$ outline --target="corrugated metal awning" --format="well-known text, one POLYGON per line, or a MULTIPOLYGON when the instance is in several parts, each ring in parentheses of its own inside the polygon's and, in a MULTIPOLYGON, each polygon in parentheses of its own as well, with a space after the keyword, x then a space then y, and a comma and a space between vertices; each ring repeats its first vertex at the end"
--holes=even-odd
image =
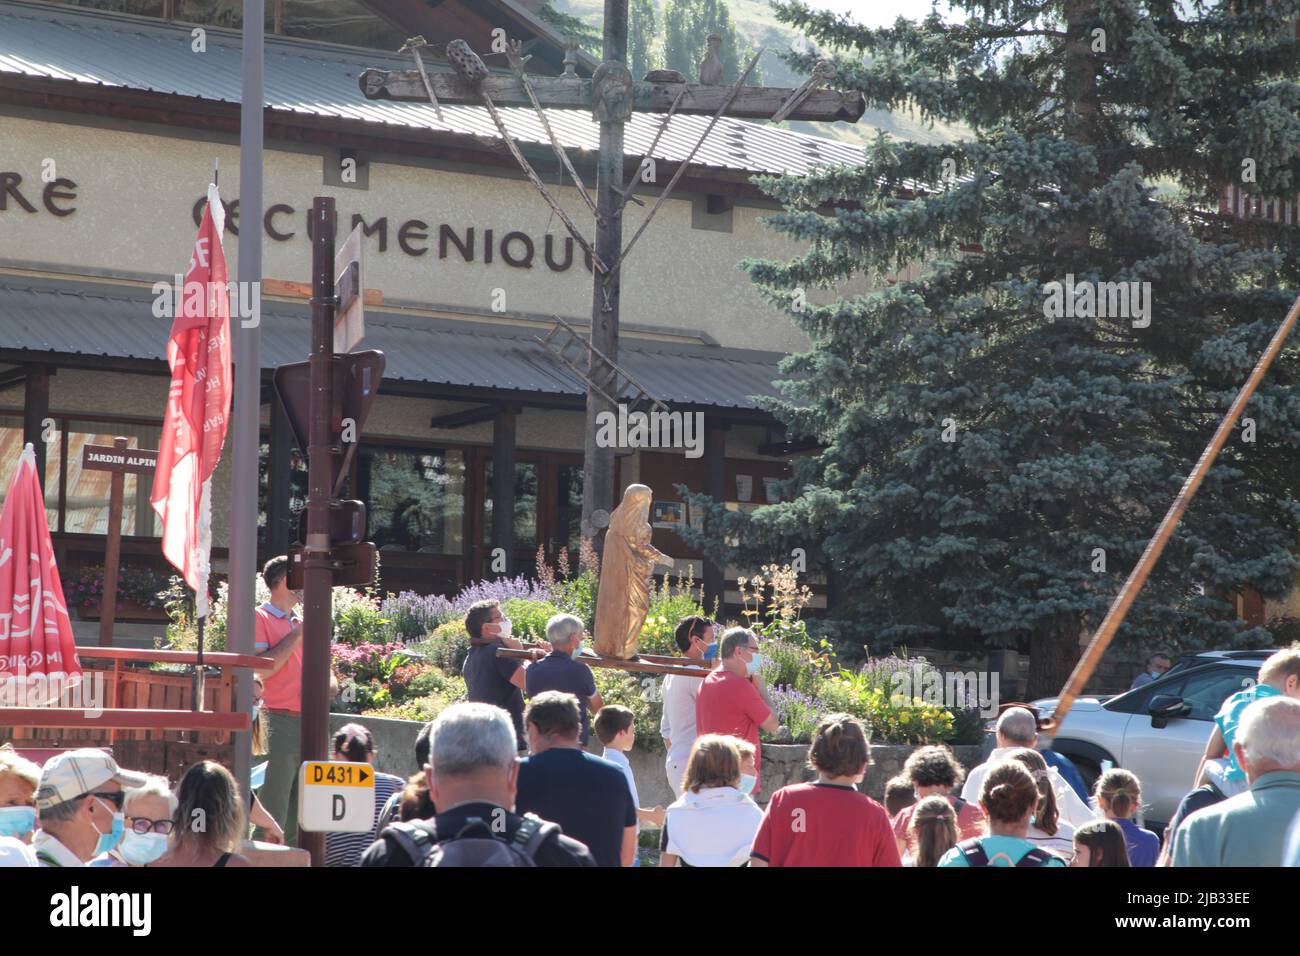
MULTIPOLYGON (((585 385, 533 340, 547 328, 430 318, 368 309, 363 347, 385 352, 387 380, 576 396, 584 395, 585 385)), ((171 319, 154 317, 151 290, 138 287, 9 278, 0 282, 0 348, 17 352, 50 353, 165 362, 171 319)), ((700 345, 680 345, 623 338, 618 362, 655 397, 668 403, 746 409, 756 408, 755 397, 780 394, 774 386, 780 354, 700 345)), ((262 365, 265 369, 306 359, 310 334, 310 318, 307 304, 264 300, 261 316, 262 365)))
MULTIPOLYGON (((54 5, 0 2, 0 84, 5 73, 195 98, 231 104, 240 102, 241 46, 238 32, 206 27, 206 53, 192 53, 191 26, 54 5)), ((366 100, 357 79, 366 68, 412 69, 413 60, 389 54, 297 39, 267 37, 265 45, 265 95, 267 107, 325 118, 347 119, 382 125, 500 139, 485 107, 445 105, 441 123, 430 104, 366 100)), ((865 165, 862 147, 726 117, 720 119, 691 165, 750 173, 803 175, 820 166, 865 165)), ((548 119, 565 150, 597 152, 600 127, 586 110, 547 110, 548 119)), ((655 159, 673 163, 684 162, 710 120, 708 116, 675 116, 655 149, 655 159)), ((532 109, 504 107, 501 112, 513 137, 522 143, 547 145, 550 141, 532 109)), ((661 125, 660 116, 635 113, 625 132, 625 153, 636 160, 643 156, 661 125)))

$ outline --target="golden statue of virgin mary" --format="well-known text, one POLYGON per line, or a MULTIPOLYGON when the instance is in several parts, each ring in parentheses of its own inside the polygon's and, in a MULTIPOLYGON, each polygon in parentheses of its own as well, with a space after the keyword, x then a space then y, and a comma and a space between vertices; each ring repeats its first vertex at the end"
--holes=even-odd
POLYGON ((651 545, 652 528, 648 520, 653 490, 639 483, 627 486, 622 502, 614 511, 605 537, 594 628, 594 649, 599 656, 625 660, 636 657, 639 636, 649 609, 649 585, 656 564, 672 566, 672 560, 651 545))

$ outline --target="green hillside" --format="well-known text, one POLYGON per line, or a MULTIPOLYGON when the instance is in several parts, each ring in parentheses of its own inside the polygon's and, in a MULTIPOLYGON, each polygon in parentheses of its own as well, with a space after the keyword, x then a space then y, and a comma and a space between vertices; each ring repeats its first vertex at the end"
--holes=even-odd
MULTIPOLYGON (((931 124, 914 115, 869 110, 856 125, 797 122, 784 124, 797 131, 845 142, 866 144, 880 131, 900 139, 925 143, 941 143, 961 138, 963 131, 958 127, 938 122, 931 124)), ((795 31, 776 20, 767 0, 727 0, 731 16, 744 40, 753 48, 765 47, 766 51, 761 61, 766 86, 795 86, 804 79, 795 74, 780 60, 775 51, 789 48, 799 37, 795 31)), ((554 8, 598 25, 602 20, 603 0, 553 0, 554 8)), ((662 13, 665 0, 655 0, 662 13)))

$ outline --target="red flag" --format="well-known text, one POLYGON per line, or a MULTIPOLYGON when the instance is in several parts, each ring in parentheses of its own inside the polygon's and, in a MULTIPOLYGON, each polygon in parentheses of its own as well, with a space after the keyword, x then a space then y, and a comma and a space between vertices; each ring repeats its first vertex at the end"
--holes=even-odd
POLYGON ((162 523, 162 550, 196 594, 196 609, 199 617, 207 615, 208 562, 211 543, 210 512, 210 478, 218 463, 225 438, 231 400, 231 363, 228 276, 221 236, 224 228, 224 213, 215 184, 210 186, 205 210, 181 291, 174 298, 175 314, 168 345, 168 360, 172 375, 166 415, 151 501, 162 523))
POLYGON ((0 704, 11 706, 38 706, 58 701, 60 686, 73 686, 80 682, 81 668, 55 559, 32 444, 26 444, 0 514, 0 704))

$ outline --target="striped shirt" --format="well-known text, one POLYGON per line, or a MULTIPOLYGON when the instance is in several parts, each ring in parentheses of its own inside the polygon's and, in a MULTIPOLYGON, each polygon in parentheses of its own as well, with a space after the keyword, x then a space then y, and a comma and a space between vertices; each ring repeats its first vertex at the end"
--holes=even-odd
POLYGON ((375 772, 375 802, 373 822, 369 830, 362 832, 335 832, 326 834, 326 867, 358 867, 363 854, 377 838, 380 814, 388 799, 395 793, 401 791, 406 783, 402 778, 391 774, 375 772))

